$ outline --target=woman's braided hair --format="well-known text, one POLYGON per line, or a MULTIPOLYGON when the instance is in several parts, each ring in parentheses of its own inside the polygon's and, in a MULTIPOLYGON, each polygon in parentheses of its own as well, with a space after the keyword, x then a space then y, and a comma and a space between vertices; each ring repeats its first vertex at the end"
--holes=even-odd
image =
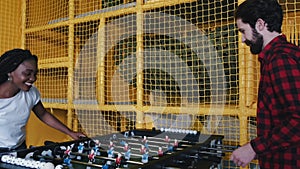
POLYGON ((35 60, 37 63, 38 59, 37 56, 32 54, 29 50, 19 49, 11 49, 13 50, 6 51, 0 58, 0 84, 4 83, 8 78, 8 73, 9 73, 15 70, 20 64, 26 60, 35 60))

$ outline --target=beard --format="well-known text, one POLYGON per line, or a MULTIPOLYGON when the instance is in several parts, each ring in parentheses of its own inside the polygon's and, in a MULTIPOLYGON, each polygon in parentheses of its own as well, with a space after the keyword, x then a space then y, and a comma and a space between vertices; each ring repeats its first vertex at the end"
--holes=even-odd
POLYGON ((245 40, 245 44, 250 47, 250 50, 252 54, 258 54, 262 51, 263 45, 263 36, 256 31, 256 29, 252 29, 253 33, 253 37, 252 40, 245 40))

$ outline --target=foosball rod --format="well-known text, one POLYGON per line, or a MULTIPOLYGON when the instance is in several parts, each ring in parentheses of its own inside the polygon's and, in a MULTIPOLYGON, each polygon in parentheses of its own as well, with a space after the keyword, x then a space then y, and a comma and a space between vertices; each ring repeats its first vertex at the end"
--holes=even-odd
POLYGON ((218 147, 211 147, 201 146, 200 148, 203 150, 212 150, 226 152, 232 152, 236 149, 240 147, 239 145, 237 146, 226 145, 222 145, 218 147))
MULTIPOLYGON (((178 138, 172 139, 170 137, 168 138, 170 143, 172 140, 174 142, 176 140, 179 142, 183 143, 187 143, 189 146, 190 141, 185 140, 181 139, 176 139, 178 138)), ((152 137, 148 137, 146 138, 150 138, 154 140, 164 141, 166 138, 152 137)), ((133 136, 132 138, 137 139, 145 139, 142 137, 146 137, 144 136, 135 136, 137 135, 133 136)))
MULTIPOLYGON (((170 142, 166 142, 162 141, 164 142, 153 141, 149 139, 148 141, 147 139, 147 143, 155 143, 159 145, 156 145, 148 144, 149 147, 158 147, 156 148, 160 147, 165 148, 167 149, 167 145, 171 143, 170 142), (161 145, 163 146, 158 146, 161 145)), ((180 147, 190 147, 193 145, 187 144, 182 144, 182 143, 178 141, 178 144, 180 144, 180 147)), ((142 143, 138 143, 128 142, 129 146, 130 144, 133 145, 143 145, 142 143)), ((130 139, 122 139, 128 141, 133 141, 130 139)), ((140 141, 139 139, 138 141, 140 141)))
MULTIPOLYGON (((111 161, 116 161, 116 159, 109 157, 99 156, 95 155, 94 158, 99 159, 101 159, 111 161)), ((71 152, 70 155, 81 156, 88 157, 88 155, 80 153, 75 152, 71 152)), ((140 162, 139 162, 128 160, 127 159, 126 163, 133 164, 137 164, 141 165, 144 163, 140 162)), ((139 157, 142 157, 142 155, 139 155, 139 157)), ((115 155, 118 153, 114 153, 115 155)), ((135 154, 130 154, 133 155, 135 154)))
MULTIPOLYGON (((103 159, 111 161, 115 161, 115 159, 113 158, 107 157, 96 155, 95 154, 95 158, 99 159, 103 159)), ((81 156, 87 157, 88 155, 82 153, 76 152, 70 152, 70 155, 81 156)), ((127 163, 138 164, 142 164, 144 163, 128 160, 127 159, 127 163)), ((141 157, 144 155, 140 154, 131 153, 131 156, 139 157, 143 158, 141 157)), ((124 155, 126 154, 124 152, 120 152, 116 150, 115 149, 114 155, 118 155, 119 152, 121 154, 124 155)), ((98 151, 102 153, 107 153, 107 151, 103 149, 99 149, 98 151)), ((86 148, 85 146, 84 151, 89 151, 93 149, 94 148, 86 148)), ((115 146, 113 147, 118 147, 119 149, 123 149, 124 147, 119 146, 115 146)), ((159 159, 159 157, 153 156, 152 159, 159 159)), ((139 150, 141 149, 135 148, 129 148, 135 150, 139 150)), ((109 146, 106 144, 101 144, 101 146, 109 146)), ((158 152, 154 151, 150 151, 156 154, 158 152)), ((63 150, 58 150, 61 151, 65 151, 63 150)), ((101 148, 100 146, 99 148, 101 148)))
MULTIPOLYGON (((50 156, 45 156, 38 154, 34 154, 39 152, 37 151, 33 154, 33 158, 36 159, 42 159, 42 158, 46 159, 51 160, 55 163, 57 163, 59 160, 61 164, 62 162, 63 164, 63 159, 59 158, 55 158, 50 156), (55 161, 57 162, 54 162, 55 161)), ((90 166, 100 168, 104 167, 102 165, 90 163, 86 163, 84 162, 71 159, 70 158, 70 163, 74 164, 78 164, 90 166)))
MULTIPOLYGON (((141 146, 144 144, 138 143, 128 143, 128 145, 134 145, 141 146)), ((140 151, 140 148, 138 148, 130 147, 131 150, 140 151)), ((125 148, 121 146, 113 146, 114 148, 123 149, 125 148)), ((150 149, 149 148, 148 152, 155 153, 156 153, 158 152, 150 149)), ((160 146, 148 145, 150 147, 157 147, 157 148, 160 146)), ((106 144, 101 144, 101 145, 105 146, 109 146, 106 144)), ((105 152, 102 150, 100 150, 100 152, 105 152)), ((162 147, 165 148, 167 149, 167 147, 162 147)), ((141 154, 140 156, 142 156, 141 154)))
MULTIPOLYGON (((98 168, 103 168, 103 165, 91 163, 87 163, 85 162, 79 161, 72 159, 70 159, 70 163, 75 164, 85 165, 98 168)), ((61 158, 56 158, 49 156, 45 156, 37 154, 35 154, 33 155, 35 159, 39 158, 39 159, 43 158, 48 159, 54 161, 60 161, 60 163, 63 163, 63 159, 61 158)), ((116 161, 114 160, 116 159, 107 157, 99 156, 95 156, 96 157, 94 158, 107 160, 112 161, 116 161)), ((133 164, 143 165, 143 163, 141 162, 139 162, 128 160, 127 159, 126 163, 133 164)), ((87 157, 89 155, 84 154, 71 152, 70 155, 74 155, 83 156, 87 157)), ((38 153, 37 151, 36 153, 38 153)))

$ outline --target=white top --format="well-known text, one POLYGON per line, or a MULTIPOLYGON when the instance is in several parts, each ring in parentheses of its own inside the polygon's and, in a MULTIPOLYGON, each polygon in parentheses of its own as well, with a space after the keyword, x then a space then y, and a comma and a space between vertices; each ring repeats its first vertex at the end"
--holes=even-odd
POLYGON ((32 109, 40 100, 40 94, 36 87, 32 86, 29 91, 21 91, 14 96, 10 98, 4 98, 0 99, 0 147, 4 147, 13 148, 20 146, 24 142, 26 135, 25 127, 29 118, 32 109))

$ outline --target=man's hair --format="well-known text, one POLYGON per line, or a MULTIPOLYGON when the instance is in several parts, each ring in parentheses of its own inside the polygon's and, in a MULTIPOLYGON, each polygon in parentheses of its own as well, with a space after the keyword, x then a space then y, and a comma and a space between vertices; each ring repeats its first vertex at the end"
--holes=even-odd
POLYGON ((0 84, 4 83, 8 78, 8 73, 9 73, 15 70, 20 64, 26 60, 35 60, 37 63, 38 59, 37 56, 32 54, 29 50, 19 49, 11 49, 13 50, 6 51, 0 58, 0 84))
POLYGON ((283 19, 283 12, 281 7, 277 0, 247 0, 245 1, 239 5, 235 13, 235 19, 241 19, 243 23, 249 24, 252 28, 255 28, 255 25, 258 19, 264 20, 266 24, 267 22, 267 27, 270 32, 276 31, 276 32, 280 33, 282 32, 281 28, 283 19))

